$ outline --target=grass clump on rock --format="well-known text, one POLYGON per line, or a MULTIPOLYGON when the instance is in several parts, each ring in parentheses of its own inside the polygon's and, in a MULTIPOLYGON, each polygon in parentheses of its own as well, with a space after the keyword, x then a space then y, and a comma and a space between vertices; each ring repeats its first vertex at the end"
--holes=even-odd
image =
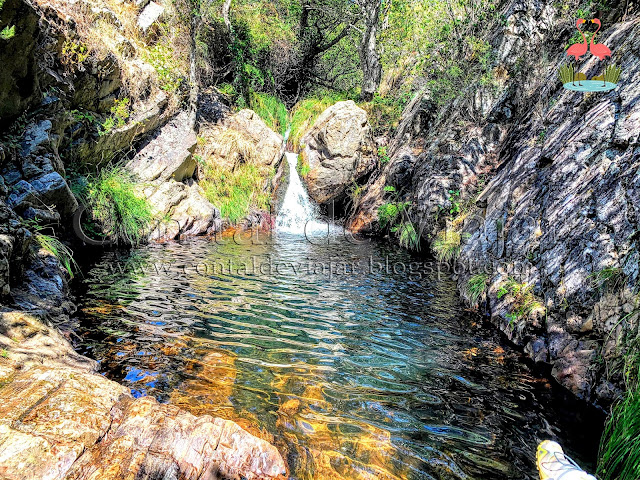
POLYGON ((265 93, 251 92, 249 106, 254 111, 260 116, 267 126, 274 131, 284 135, 287 129, 288 123, 288 114, 287 109, 283 102, 276 97, 265 93))
POLYGON ((134 180, 131 174, 120 167, 108 167, 100 172, 96 177, 88 179, 87 183, 80 193, 87 206, 88 211, 93 221, 97 223, 100 230, 100 235, 126 245, 138 245, 145 241, 154 217, 151 206, 147 199, 140 194, 140 187, 134 180))

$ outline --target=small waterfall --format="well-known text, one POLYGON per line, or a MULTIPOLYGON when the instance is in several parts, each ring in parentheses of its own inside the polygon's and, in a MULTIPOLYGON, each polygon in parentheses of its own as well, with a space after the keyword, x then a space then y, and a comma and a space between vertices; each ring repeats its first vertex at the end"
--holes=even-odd
POLYGON ((295 234, 302 234, 309 233, 316 230, 320 227, 326 231, 327 225, 316 222, 317 214, 315 206, 311 201, 305 188, 297 172, 297 164, 298 154, 291 152, 286 152, 285 157, 289 165, 289 181, 282 205, 278 213, 276 223, 276 231, 295 234))

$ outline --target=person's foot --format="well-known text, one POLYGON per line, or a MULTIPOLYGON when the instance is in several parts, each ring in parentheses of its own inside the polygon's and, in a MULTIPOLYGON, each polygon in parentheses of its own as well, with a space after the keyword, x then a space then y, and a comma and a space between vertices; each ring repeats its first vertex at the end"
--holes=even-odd
POLYGON ((560 445, 554 441, 546 440, 538 445, 536 457, 537 457, 537 465, 540 475, 540 480, 598 480, 593 476, 588 474, 581 469, 575 462, 565 455, 560 445))

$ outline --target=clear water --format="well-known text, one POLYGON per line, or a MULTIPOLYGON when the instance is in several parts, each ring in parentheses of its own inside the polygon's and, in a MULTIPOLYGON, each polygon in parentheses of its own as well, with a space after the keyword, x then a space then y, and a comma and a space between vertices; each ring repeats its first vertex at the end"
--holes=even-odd
POLYGON ((602 418, 570 399, 531 369, 482 319, 459 303, 454 282, 417 267, 417 259, 379 243, 353 244, 338 235, 325 242, 282 233, 259 244, 225 241, 218 244, 202 240, 144 247, 131 252, 107 252, 88 268, 76 286, 80 305, 79 349, 99 361, 104 374, 127 385, 135 395, 154 395, 162 401, 177 404, 197 414, 207 413, 238 421, 244 428, 274 443, 286 458, 293 479, 537 479, 533 456, 537 442, 548 437, 557 440, 585 466, 595 459, 602 418))

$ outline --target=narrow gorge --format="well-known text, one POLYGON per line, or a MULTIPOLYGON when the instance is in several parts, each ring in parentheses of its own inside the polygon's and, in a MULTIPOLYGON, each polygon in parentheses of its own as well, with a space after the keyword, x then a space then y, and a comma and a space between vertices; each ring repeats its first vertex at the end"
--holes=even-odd
POLYGON ((640 476, 640 294, 640 143, 640 11, 636 2, 601 0, 260 1, 229 0, 0 0, 0 445, 0 479, 188 479, 413 480, 530 479, 637 480, 640 476))

